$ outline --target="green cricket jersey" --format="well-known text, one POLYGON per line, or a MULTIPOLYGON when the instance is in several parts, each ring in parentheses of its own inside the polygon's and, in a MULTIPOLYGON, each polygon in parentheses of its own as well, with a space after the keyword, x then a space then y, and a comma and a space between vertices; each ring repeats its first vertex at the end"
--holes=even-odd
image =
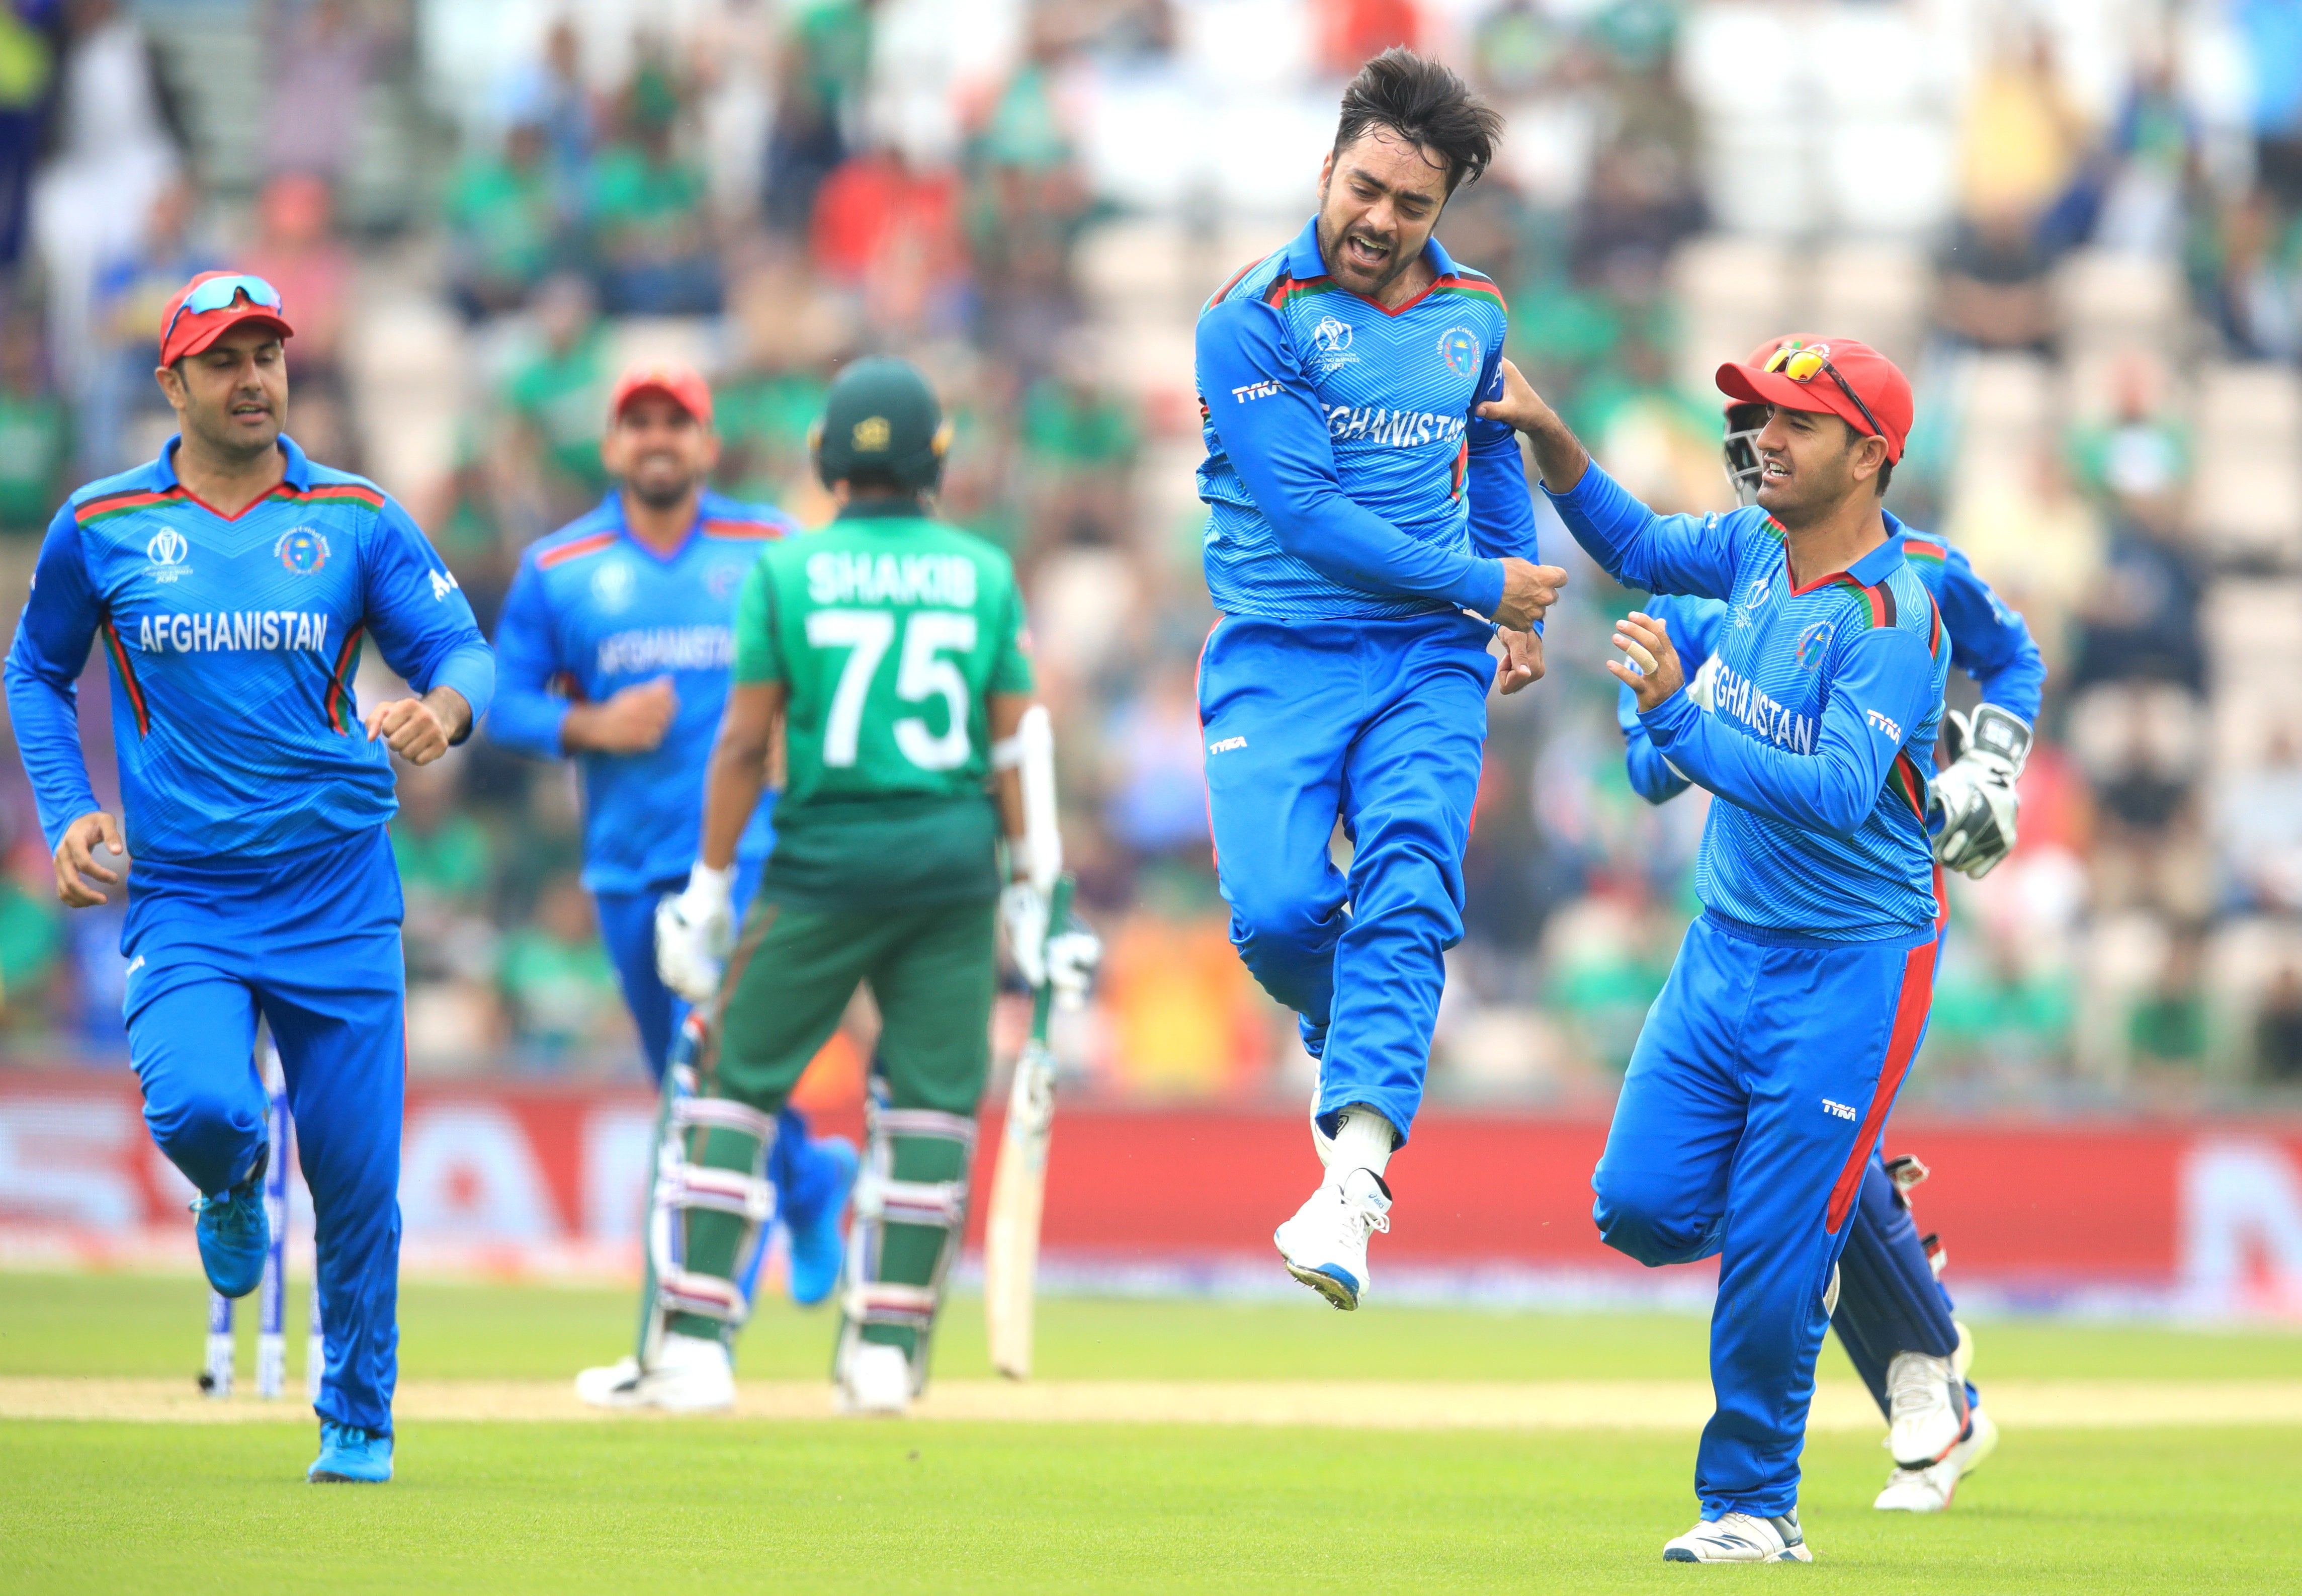
POLYGON ((921 517, 912 500, 853 504, 825 531, 769 545, 747 576, 737 604, 734 680, 739 684, 781 682, 788 691, 786 785, 776 808, 777 843, 762 879, 762 896, 797 907, 825 910, 924 904, 996 896, 999 819, 989 788, 989 694, 1031 693, 1034 675, 1024 648, 1024 610, 1008 556, 978 536, 921 517))

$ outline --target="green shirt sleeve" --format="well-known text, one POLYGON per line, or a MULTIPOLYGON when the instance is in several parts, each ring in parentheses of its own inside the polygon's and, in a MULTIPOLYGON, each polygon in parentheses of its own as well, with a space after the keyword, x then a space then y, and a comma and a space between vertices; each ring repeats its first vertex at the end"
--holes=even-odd
POLYGON ((1001 567, 1006 591, 1001 614, 996 657, 989 684, 990 693, 1011 694, 1029 693, 1036 690, 1035 674, 1029 650, 1028 624, 1021 599, 1010 567, 1003 559, 1001 567))
POLYGON ((770 560, 763 556, 752 564, 739 591, 735 619, 735 651, 733 678, 736 684, 780 683, 788 679, 776 636, 770 560))

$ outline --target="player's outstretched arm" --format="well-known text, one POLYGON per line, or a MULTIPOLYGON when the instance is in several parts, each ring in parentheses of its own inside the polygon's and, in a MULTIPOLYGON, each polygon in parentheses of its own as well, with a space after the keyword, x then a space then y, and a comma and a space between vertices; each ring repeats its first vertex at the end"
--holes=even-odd
POLYGON ((1597 466, 1578 439, 1508 360, 1502 361, 1503 397, 1475 406, 1477 415, 1490 421, 1506 423, 1527 435, 1543 487, 1570 532, 1597 563, 1619 581, 1659 593, 1683 593, 1720 598, 1731 597, 1736 554, 1735 528, 1722 517, 1659 516, 1632 495, 1597 466))
MULTIPOLYGON (((1853 837, 1869 814, 1911 729, 1924 720, 1935 691, 1931 657, 1924 642, 1912 633, 1880 628, 1852 641, 1836 657, 1828 698, 1811 752, 1779 746, 1724 724, 1726 710, 1706 714, 1684 692, 1640 688, 1641 718, 1657 750, 1698 785, 1754 812, 1841 839, 1853 837)), ((1617 634, 1651 651, 1663 640, 1652 623, 1635 614, 1618 626, 1617 634)))
POLYGON ((41 546, 33 581, 4 668, 5 688, 14 738, 36 800, 45 838, 53 853, 62 845, 68 826, 100 809, 88 778, 80 735, 76 685, 102 617, 102 604, 93 587, 72 508, 68 502, 54 517, 41 546))
POLYGON ((1532 626, 1565 573, 1523 561, 1487 559, 1418 542, 1351 500, 1341 489, 1324 414, 1287 340, 1275 311, 1256 300, 1236 300, 1213 307, 1199 320, 1197 340, 1197 377, 1222 449, 1285 551, 1338 584, 1376 595, 1432 599, 1466 608, 1517 630, 1532 626), (1516 564, 1526 567, 1515 584, 1505 567, 1516 564))

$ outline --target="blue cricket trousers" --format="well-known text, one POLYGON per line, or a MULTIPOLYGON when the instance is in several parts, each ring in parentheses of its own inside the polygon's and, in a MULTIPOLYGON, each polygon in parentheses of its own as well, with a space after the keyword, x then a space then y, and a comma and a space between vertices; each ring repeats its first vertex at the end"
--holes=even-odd
POLYGON ((1697 1451, 1696 1488, 1706 1520, 1735 1510, 1771 1516, 1794 1511, 1815 1362, 1827 1323, 1823 1298, 1881 1131, 1927 1020, 1935 961, 1933 926, 1895 943, 1836 944, 1741 926, 1708 911, 1693 922, 1637 1042, 1594 1180, 1594 1219, 1606 1243, 1651 1266, 1721 1256, 1710 1349, 1717 1408, 1697 1451))
POLYGON ((218 861, 196 867, 139 859, 133 866, 122 952, 129 959, 125 1017, 148 1125, 162 1151, 203 1194, 216 1194, 247 1177, 266 1139, 267 1095, 253 1058, 256 1015, 267 1021, 281 1058, 299 1162, 315 1207, 326 1364, 315 1412, 331 1421, 388 1433, 397 1372, 396 1293, 400 1222, 398 1197, 405 1069, 400 885, 384 827, 379 827, 277 859, 218 861))
POLYGON ((1210 815, 1221 890, 1231 911, 1231 939, 1263 987, 1300 1014, 1305 1045, 1321 1062, 1320 1118, 1332 1130, 1337 1112, 1357 1102, 1376 1108, 1405 1136, 1419 1106, 1444 973, 1443 954, 1462 938, 1463 860, 1479 780, 1488 692, 1495 673, 1487 624, 1450 613, 1396 619, 1282 623, 1253 617, 1222 617, 1201 652, 1198 685, 1210 815), (1329 844, 1339 818, 1355 847, 1348 874, 1334 868, 1329 844))

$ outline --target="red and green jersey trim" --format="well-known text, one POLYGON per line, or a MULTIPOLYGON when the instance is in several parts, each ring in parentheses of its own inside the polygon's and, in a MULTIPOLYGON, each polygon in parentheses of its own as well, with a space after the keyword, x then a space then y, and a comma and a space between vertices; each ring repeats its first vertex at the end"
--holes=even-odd
POLYGON ((100 624, 109 654, 130 701, 139 735, 149 735, 150 716, 147 702, 114 620, 107 614, 100 624))
POLYGON ((304 503, 357 503, 379 513, 383 507, 385 496, 381 490, 357 483, 318 483, 299 491, 282 484, 286 491, 280 495, 304 503))
POLYGON ((776 541, 786 535, 782 527, 769 523, 733 519, 706 519, 700 529, 704 536, 728 541, 776 541))
POLYGON ((1486 280, 1449 274, 1437 280, 1428 292, 1429 297, 1459 296, 1491 302, 1497 308, 1508 314, 1508 304, 1495 283, 1486 280))
POLYGON ((1946 549, 1943 545, 1906 536, 1904 542, 1904 554, 1908 561, 1943 565, 1946 559, 1946 549))
POLYGON ((340 735, 348 730, 344 712, 351 700, 349 684, 356 675, 364 627, 356 626, 346 638, 332 668, 324 703, 325 714, 331 728, 340 735))
POLYGON ((181 501, 189 497, 180 484, 161 491, 129 490, 98 496, 73 506, 75 521, 83 527, 168 503, 181 501))
POLYGON ((539 554, 536 559, 537 569, 549 569, 581 558, 603 551, 616 543, 621 534, 611 531, 590 534, 539 554))
POLYGON ((1202 307, 1202 313, 1222 302, 1238 286, 1242 281, 1271 257, 1263 256, 1248 263, 1231 274, 1202 307))
POLYGON ((1264 294, 1265 303, 1274 308, 1281 308, 1299 298, 1336 290, 1337 286, 1331 278, 1324 276, 1306 280, 1282 274, 1264 294))
POLYGON ((1927 784, 1908 752, 1897 752, 1889 774, 1889 785, 1903 796, 1923 827, 1927 807, 1926 798, 1927 784))

